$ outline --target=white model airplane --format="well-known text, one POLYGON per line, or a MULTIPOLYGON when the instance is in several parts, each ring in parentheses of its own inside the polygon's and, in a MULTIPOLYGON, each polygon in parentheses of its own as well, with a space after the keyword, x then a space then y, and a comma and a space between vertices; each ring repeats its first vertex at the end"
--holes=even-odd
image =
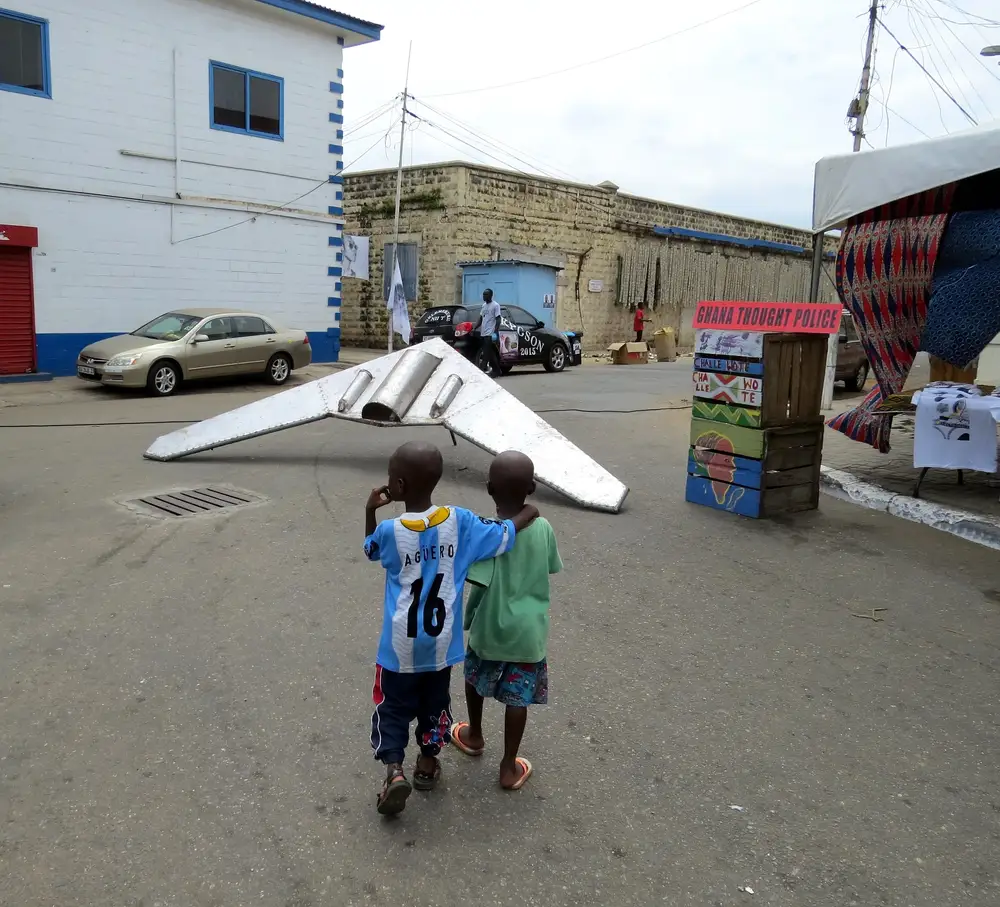
POLYGON ((537 481, 590 508, 615 513, 620 510, 629 489, 515 397, 438 338, 260 400, 157 438, 144 455, 148 459, 167 461, 331 417, 378 426, 442 426, 494 455, 506 450, 519 450, 533 459, 537 481))

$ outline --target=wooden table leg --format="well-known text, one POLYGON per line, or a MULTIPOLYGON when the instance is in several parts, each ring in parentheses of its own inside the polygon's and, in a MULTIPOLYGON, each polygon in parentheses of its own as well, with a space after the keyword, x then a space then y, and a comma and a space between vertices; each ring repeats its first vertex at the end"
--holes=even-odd
POLYGON ((922 482, 928 471, 929 467, 922 468, 912 493, 912 497, 919 498, 920 489, 922 482))

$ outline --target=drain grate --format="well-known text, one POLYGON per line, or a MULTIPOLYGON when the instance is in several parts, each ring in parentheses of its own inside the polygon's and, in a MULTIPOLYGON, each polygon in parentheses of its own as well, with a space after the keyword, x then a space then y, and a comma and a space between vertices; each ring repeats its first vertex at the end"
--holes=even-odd
POLYGON ((185 489, 137 498, 124 502, 127 506, 149 515, 165 518, 183 518, 228 512, 242 506, 259 503, 263 498, 250 492, 227 487, 212 486, 203 488, 185 489))

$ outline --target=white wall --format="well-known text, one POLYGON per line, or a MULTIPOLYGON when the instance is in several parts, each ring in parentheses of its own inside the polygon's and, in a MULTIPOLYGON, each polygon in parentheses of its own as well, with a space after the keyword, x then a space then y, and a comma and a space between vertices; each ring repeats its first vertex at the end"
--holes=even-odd
MULTIPOLYGON (((260 311, 285 325, 318 332, 335 325, 334 315, 340 313, 326 304, 335 280, 326 276, 331 257, 326 230, 313 223, 285 218, 264 217, 192 242, 169 244, 171 209, 168 205, 92 198, 54 193, 31 193, 0 188, 0 211, 15 224, 30 220, 39 226, 39 247, 33 252, 37 332, 78 334, 131 330, 160 313, 179 306, 228 306, 260 311)), ((178 235, 196 235, 244 220, 245 214, 185 207, 174 210, 178 235)))
POLYGON ((338 170, 328 146, 342 144, 328 114, 340 111, 329 83, 341 81, 342 51, 333 27, 250 0, 9 0, 3 6, 49 20, 52 100, 0 91, 0 222, 38 226, 40 247, 35 256, 37 332, 120 332, 177 303, 261 305, 282 322, 313 331, 335 326, 338 310, 327 302, 339 295, 326 267, 339 264, 328 237, 341 235, 339 221, 328 214, 342 187, 325 181, 338 170), (284 142, 210 129, 209 67, 210 59, 284 78, 284 142), (263 214, 256 221, 201 239, 189 238, 245 219, 255 208, 282 205, 315 188, 293 204, 295 219, 263 214), (36 192, 4 187, 39 186, 56 192, 36 192), (189 207, 186 200, 216 207, 189 207))

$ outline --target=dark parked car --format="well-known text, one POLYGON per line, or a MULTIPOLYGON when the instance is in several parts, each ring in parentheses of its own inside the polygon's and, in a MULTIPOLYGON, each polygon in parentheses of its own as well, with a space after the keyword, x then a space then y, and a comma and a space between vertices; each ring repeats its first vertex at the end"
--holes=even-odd
POLYGON ((559 372, 568 365, 579 364, 582 334, 578 333, 572 335, 547 327, 532 314, 517 306, 501 305, 501 321, 489 356, 484 362, 480 340, 478 311, 463 306, 451 305, 430 307, 423 313, 413 329, 412 343, 416 343, 435 337, 443 339, 493 377, 507 373, 516 365, 542 364, 547 371, 559 372))
POLYGON ((845 310, 841 321, 835 379, 844 382, 846 389, 852 391, 859 391, 863 389, 869 375, 869 363, 851 314, 845 310))

